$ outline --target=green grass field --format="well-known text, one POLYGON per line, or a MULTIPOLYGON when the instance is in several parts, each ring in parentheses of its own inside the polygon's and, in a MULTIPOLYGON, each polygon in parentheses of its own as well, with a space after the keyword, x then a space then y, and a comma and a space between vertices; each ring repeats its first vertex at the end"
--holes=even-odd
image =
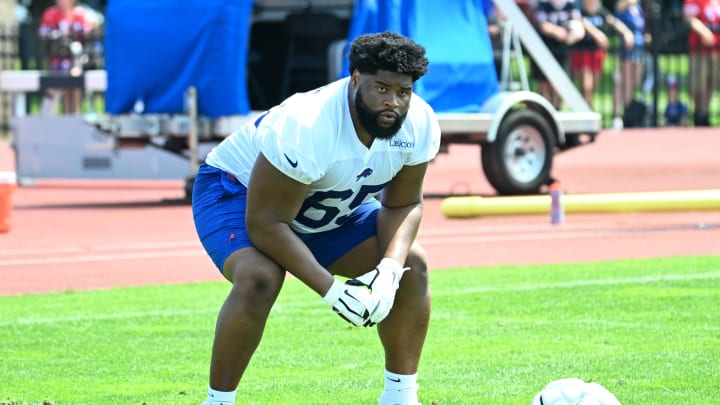
MULTIPOLYGON (((546 266, 491 267, 432 272, 433 314, 419 377, 422 404, 529 404, 534 394, 551 380, 572 376, 597 381, 614 393, 623 404, 719 404, 720 398, 720 256, 624 261, 546 266)), ((229 286, 225 283, 210 283, 26 296, 0 297, 0 404, 198 404, 204 399, 211 342, 216 314, 229 286)), ((382 354, 374 329, 354 329, 328 310, 316 295, 293 278, 288 280, 269 321, 265 336, 240 387, 237 404, 375 404, 382 388, 382 354)))

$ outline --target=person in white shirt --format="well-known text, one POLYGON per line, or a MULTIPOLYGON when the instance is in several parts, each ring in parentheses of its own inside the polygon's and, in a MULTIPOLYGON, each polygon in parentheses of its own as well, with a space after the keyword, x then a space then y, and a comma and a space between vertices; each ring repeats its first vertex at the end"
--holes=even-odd
POLYGON ((385 354, 384 390, 380 396, 380 404, 417 404, 417 370, 431 315, 426 253, 416 240, 422 214, 423 181, 429 163, 439 151, 440 129, 433 109, 413 92, 414 83, 428 71, 424 47, 399 34, 388 32, 359 36, 352 42, 349 54, 349 76, 309 92, 295 94, 236 131, 213 149, 199 169, 192 193, 193 216, 199 238, 216 266, 233 286, 218 316, 212 353, 207 404, 234 404, 237 388, 262 335, 267 319, 288 271, 318 294, 338 315, 355 326, 376 326, 385 354))

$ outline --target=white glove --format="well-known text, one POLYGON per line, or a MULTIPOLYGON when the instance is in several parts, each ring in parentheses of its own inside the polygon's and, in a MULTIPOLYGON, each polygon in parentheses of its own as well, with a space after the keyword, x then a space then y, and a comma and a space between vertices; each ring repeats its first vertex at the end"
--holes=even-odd
POLYGON ((368 327, 376 324, 371 319, 371 315, 378 309, 380 302, 378 297, 372 295, 365 285, 353 285, 349 283, 344 284, 336 279, 331 286, 327 293, 322 298, 339 316, 355 326, 363 326, 368 327))
POLYGON ((396 260, 391 258, 383 258, 375 269, 347 282, 352 285, 365 285, 371 289, 371 295, 379 300, 378 308, 370 314, 370 320, 374 323, 378 323, 385 319, 393 307, 396 291, 399 287, 399 283, 405 271, 409 270, 409 267, 403 268, 401 264, 396 260))

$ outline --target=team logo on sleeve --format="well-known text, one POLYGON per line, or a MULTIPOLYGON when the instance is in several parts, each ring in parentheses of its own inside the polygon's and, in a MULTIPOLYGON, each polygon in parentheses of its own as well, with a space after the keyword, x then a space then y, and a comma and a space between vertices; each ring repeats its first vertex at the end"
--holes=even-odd
POLYGON ((373 172, 374 171, 370 168, 365 168, 361 173, 356 176, 356 181, 369 177, 373 172))

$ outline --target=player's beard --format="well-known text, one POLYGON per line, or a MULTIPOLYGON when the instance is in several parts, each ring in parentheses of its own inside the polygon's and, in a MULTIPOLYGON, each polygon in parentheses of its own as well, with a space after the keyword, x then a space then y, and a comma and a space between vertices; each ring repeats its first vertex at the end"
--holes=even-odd
POLYGON ((373 111, 363 100, 360 91, 357 90, 355 100, 355 108, 361 125, 369 134, 375 138, 388 139, 394 136, 400 129, 408 113, 400 115, 389 109, 377 111, 373 111), (396 120, 391 126, 387 127, 381 126, 378 121, 380 114, 389 112, 392 113, 396 116, 396 120))

